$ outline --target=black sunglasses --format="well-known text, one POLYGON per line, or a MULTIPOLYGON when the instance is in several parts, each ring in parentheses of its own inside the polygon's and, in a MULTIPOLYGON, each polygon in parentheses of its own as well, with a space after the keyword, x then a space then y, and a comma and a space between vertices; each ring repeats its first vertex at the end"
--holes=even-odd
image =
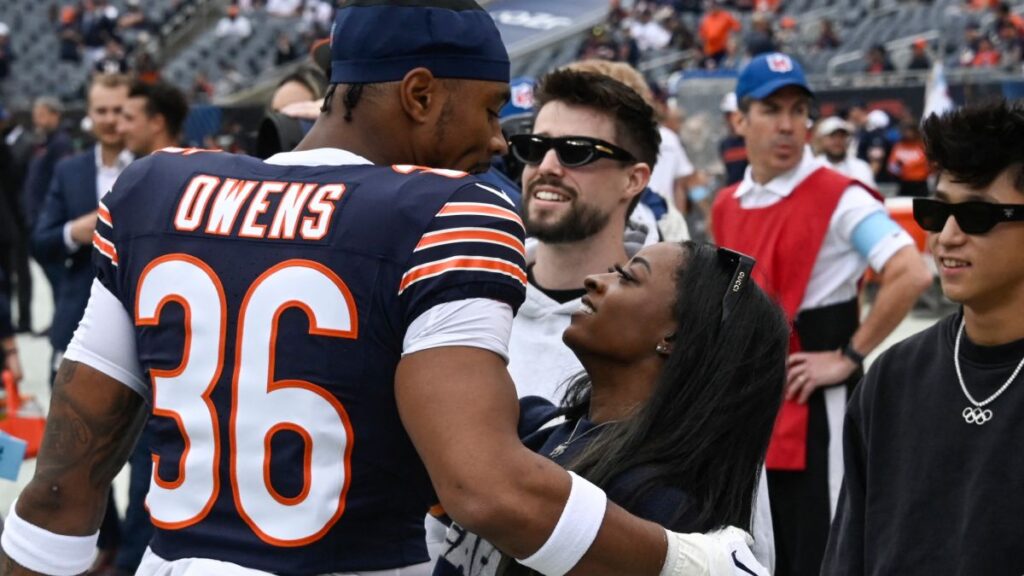
POLYGON ((749 282, 752 271, 756 263, 755 259, 745 254, 718 246, 717 255, 720 263, 733 273, 722 302, 722 309, 721 326, 724 326, 728 318, 731 314, 745 285, 749 282))
POLYGON ((950 216, 954 217, 960 229, 966 234, 984 234, 1001 222, 1024 221, 1024 204, 1000 204, 976 201, 957 203, 949 203, 937 200, 916 198, 913 202, 913 213, 915 221, 925 230, 931 232, 941 232, 950 216))
POLYGON ((636 162, 635 157, 627 151, 615 145, 600 139, 585 136, 549 137, 533 134, 520 134, 511 136, 508 141, 512 154, 521 162, 531 165, 536 165, 542 162, 548 151, 554 148, 559 161, 564 167, 580 167, 604 158, 608 158, 625 162, 636 162))

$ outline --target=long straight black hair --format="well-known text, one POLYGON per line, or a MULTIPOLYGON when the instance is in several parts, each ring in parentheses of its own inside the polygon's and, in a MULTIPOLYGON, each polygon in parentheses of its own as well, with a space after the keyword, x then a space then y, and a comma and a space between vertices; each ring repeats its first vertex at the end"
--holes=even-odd
MULTIPOLYGON (((743 288, 731 313, 722 326, 722 303, 735 270, 723 263, 713 245, 683 242, 684 257, 678 273, 674 314, 679 325, 672 349, 649 400, 628 419, 604 429, 568 467, 605 489, 625 471, 641 471, 639 484, 626 501, 618 503, 628 509, 654 487, 671 486, 686 490, 697 510, 677 510, 674 522, 685 514, 696 519, 694 530, 707 531, 729 525, 750 529, 752 505, 773 424, 782 400, 790 328, 781 309, 751 281, 743 288)), ((589 408, 590 378, 583 374, 568 385, 565 401, 570 419, 585 416, 589 408)))

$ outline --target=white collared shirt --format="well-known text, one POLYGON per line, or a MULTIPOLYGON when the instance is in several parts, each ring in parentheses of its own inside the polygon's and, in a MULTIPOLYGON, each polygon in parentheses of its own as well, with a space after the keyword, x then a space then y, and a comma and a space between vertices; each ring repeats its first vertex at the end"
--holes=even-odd
MULTIPOLYGON (((134 155, 126 149, 122 150, 115 159, 114 163, 109 166, 103 164, 101 144, 97 143, 94 149, 94 155, 96 167, 96 182, 97 204, 112 188, 116 180, 120 175, 134 159, 134 155)), ((69 252, 75 252, 85 245, 91 245, 91 242, 86 244, 79 244, 71 238, 71 221, 64 223, 63 230, 63 238, 65 245, 69 252)))
MULTIPOLYGON (((859 186, 850 186, 843 193, 829 223, 829 227, 811 273, 800 310, 817 308, 850 300, 856 297, 858 282, 869 264, 876 271, 881 271, 890 258, 903 247, 914 244, 912 238, 902 229, 883 238, 870 249, 866 258, 855 249, 851 240, 853 232, 864 219, 877 212, 885 212, 885 207, 880 201, 859 186)), ((752 167, 747 168, 743 180, 734 193, 743 209, 752 209, 770 206, 788 197, 796 187, 815 171, 825 164, 806 147, 801 161, 794 169, 782 174, 762 185, 752 181, 752 167)))

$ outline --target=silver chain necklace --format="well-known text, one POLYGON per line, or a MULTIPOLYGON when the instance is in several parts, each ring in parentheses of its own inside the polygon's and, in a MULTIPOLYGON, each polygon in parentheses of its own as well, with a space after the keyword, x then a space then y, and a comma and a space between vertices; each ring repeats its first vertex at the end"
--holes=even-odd
POLYGON ((964 330, 965 322, 962 318, 955 343, 954 360, 957 375, 962 391, 973 406, 966 407, 961 415, 968 424, 984 425, 994 417, 991 409, 985 409, 985 407, 999 397, 1009 386, 1013 382, 1024 367, 1024 357, 1005 383, 993 394, 988 398, 981 402, 976 401, 967 389, 963 378, 959 360, 960 343, 964 330))
POLYGON ((595 426, 584 432, 577 437, 576 434, 583 420, 582 417, 574 427, 574 429, 566 440, 559 444, 549 453, 549 457, 555 458, 563 454, 571 443, 603 427, 618 421, 615 420, 609 421, 595 426))

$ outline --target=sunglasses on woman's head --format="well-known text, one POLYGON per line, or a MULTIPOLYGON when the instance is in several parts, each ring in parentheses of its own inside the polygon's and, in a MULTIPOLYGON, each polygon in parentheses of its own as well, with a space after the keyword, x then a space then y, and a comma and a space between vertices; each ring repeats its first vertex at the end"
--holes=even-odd
POLYGON ((918 199, 913 200, 913 213, 915 221, 925 230, 931 232, 941 232, 950 216, 954 217, 959 228, 966 234, 985 234, 998 224, 1003 222, 1024 221, 1024 204, 1000 204, 976 201, 957 203, 950 203, 932 199, 918 199))
POLYGON ((717 255, 720 263, 732 272, 730 283, 723 298, 722 309, 721 326, 724 326, 734 307, 745 285, 749 282, 752 271, 756 263, 755 259, 745 254, 722 247, 717 247, 717 255))
POLYGON ((615 145, 600 139, 583 136, 549 137, 533 134, 512 135, 508 141, 511 152, 520 161, 530 165, 537 165, 541 163, 549 150, 554 149, 560 163, 565 167, 581 167, 603 158, 607 158, 626 162, 636 162, 635 157, 627 151, 615 145))

